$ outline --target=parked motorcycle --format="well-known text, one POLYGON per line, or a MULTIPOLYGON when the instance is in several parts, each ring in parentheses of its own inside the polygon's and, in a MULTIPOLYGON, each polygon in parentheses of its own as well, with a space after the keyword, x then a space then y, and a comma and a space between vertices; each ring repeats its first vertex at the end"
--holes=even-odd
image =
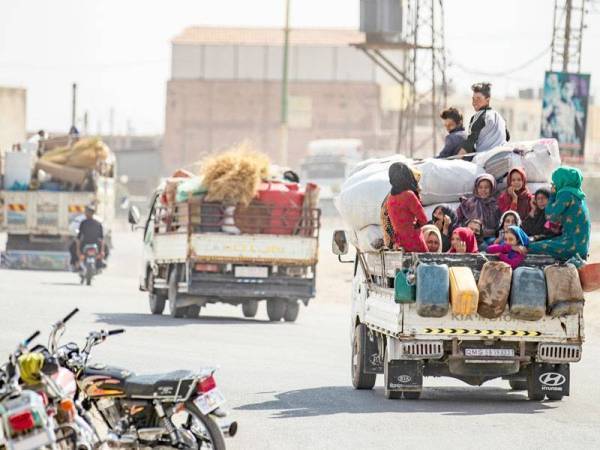
POLYGON ((90 286, 93 278, 96 275, 100 272, 99 267, 98 258, 99 260, 99 250, 98 245, 94 244, 88 244, 83 247, 82 254, 83 252, 83 261, 81 261, 79 274, 80 278, 80 283, 90 286))
POLYGON ((111 447, 146 448, 225 449, 224 436, 233 437, 237 431, 237 422, 228 421, 226 412, 221 408, 226 399, 217 387, 213 368, 204 368, 197 372, 181 370, 168 373, 148 375, 137 375, 125 369, 99 364, 92 364, 88 362, 92 348, 103 342, 110 336, 123 333, 124 329, 94 331, 90 332, 82 349, 74 342, 58 347, 57 343, 65 323, 56 323, 51 334, 53 341, 49 346, 51 350, 55 349, 60 365, 72 371, 77 381, 77 395, 86 410, 96 412, 109 429, 106 443, 111 447))

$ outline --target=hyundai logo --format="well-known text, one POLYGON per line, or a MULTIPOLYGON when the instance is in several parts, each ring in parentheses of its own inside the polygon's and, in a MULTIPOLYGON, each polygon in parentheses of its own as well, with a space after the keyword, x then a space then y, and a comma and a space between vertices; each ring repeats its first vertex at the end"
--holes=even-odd
POLYGON ((402 375, 397 377, 398 382, 402 383, 406 383, 410 382, 412 378, 408 375, 402 375))
POLYGON ((542 384, 549 386, 559 386, 563 385, 566 381, 566 377, 560 373, 552 372, 547 372, 540 375, 539 380, 542 384))

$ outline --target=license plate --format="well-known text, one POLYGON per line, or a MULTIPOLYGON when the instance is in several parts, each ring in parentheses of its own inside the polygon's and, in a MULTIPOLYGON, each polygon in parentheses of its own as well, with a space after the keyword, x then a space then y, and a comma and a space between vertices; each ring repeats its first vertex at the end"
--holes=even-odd
POLYGON ((464 350, 465 356, 474 357, 514 357, 515 353, 514 349, 509 349, 487 348, 468 348, 464 350))
POLYGON ((269 272, 268 267, 252 266, 236 266, 234 269, 234 276, 241 278, 268 278, 269 272))
POLYGON ((224 397, 218 388, 215 388, 197 398, 193 401, 200 410, 202 414, 206 415, 213 411, 222 405, 225 401, 224 397))
POLYGON ((13 450, 32 450, 37 449, 41 447, 46 446, 51 444, 53 440, 51 436, 47 432, 43 431, 26 437, 18 440, 11 440, 7 447, 13 450))

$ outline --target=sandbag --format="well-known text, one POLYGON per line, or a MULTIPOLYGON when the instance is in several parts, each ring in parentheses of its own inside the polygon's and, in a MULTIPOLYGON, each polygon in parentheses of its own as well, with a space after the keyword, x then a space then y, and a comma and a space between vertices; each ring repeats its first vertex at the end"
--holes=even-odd
POLYGON ((583 312, 584 296, 577 269, 573 264, 569 264, 547 266, 544 270, 546 281, 548 296, 548 308, 549 314, 553 317, 559 317, 583 312))
POLYGON ((478 176, 484 173, 483 169, 479 167, 475 164, 467 161, 457 160, 428 159, 421 163, 415 164, 416 168, 421 171, 422 175, 420 182, 421 191, 420 196, 423 205, 429 205, 450 202, 457 202, 461 197, 472 193, 475 180, 478 176))
POLYGON ((379 158, 372 158, 356 163, 349 172, 347 180, 344 184, 350 185, 355 183, 357 179, 360 179, 360 176, 354 177, 354 175, 359 173, 363 176, 367 176, 375 172, 389 169, 390 165, 395 162, 401 162, 410 165, 413 163, 411 159, 399 154, 395 154, 387 157, 379 158))
POLYGON ((384 245, 383 236, 383 231, 381 225, 375 224, 366 226, 357 233, 358 245, 359 250, 363 252, 376 252, 380 250, 384 245))
POLYGON ((176 202, 183 202, 187 200, 192 197, 201 195, 206 194, 207 190, 205 186, 203 185, 201 177, 192 177, 183 180, 178 184, 176 186, 176 196, 175 198, 176 202))
POLYGON ((484 264, 481 271, 478 282, 479 298, 479 303, 477 311, 480 316, 490 319, 500 317, 505 310, 508 302, 511 286, 512 274, 512 270, 511 266, 501 261, 489 261, 484 264))
POLYGON ((523 166, 523 160, 522 153, 519 151, 514 149, 514 147, 505 145, 483 152, 477 153, 473 159, 473 162, 487 173, 492 175, 497 181, 503 180, 511 169, 523 166))

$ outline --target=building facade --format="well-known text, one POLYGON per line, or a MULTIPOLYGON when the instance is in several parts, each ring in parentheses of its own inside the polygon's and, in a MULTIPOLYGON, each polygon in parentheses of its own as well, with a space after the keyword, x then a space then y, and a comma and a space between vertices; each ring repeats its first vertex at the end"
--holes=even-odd
MULTIPOLYGON (((274 162, 280 162, 281 148, 281 82, 283 62, 283 32, 279 29, 260 29, 193 27, 187 29, 172 41, 172 74, 167 86, 166 119, 163 163, 168 170, 188 166, 210 152, 218 151, 244 140, 250 140, 256 149, 266 152, 274 162)), ((379 81, 385 77, 365 55, 350 45, 364 40, 362 33, 350 30, 291 30, 290 32, 288 121, 289 127, 288 165, 297 168, 305 153, 309 140, 327 138, 361 138, 366 148, 393 148, 394 133, 382 133, 381 128, 388 122, 382 110, 382 89, 379 81)))
POLYGON ((26 89, 22 88, 0 87, 0 159, 5 151, 10 150, 13 144, 21 142, 26 138, 26 89))

